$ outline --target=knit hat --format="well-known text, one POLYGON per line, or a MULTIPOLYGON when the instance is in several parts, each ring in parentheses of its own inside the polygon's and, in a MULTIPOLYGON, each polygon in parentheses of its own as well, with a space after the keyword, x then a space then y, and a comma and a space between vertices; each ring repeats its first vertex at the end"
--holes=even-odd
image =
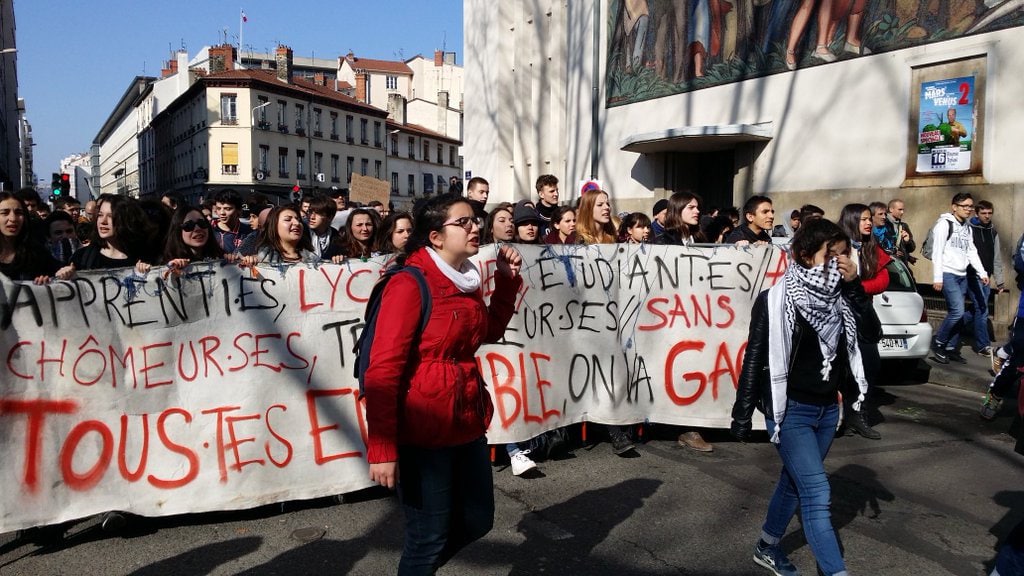
POLYGON ((526 200, 521 200, 514 206, 513 217, 514 225, 517 226, 530 222, 535 222, 539 225, 543 225, 544 221, 533 205, 526 200))
POLYGON ((659 213, 668 208, 668 199, 659 199, 654 205, 652 213, 652 216, 657 216, 659 213))

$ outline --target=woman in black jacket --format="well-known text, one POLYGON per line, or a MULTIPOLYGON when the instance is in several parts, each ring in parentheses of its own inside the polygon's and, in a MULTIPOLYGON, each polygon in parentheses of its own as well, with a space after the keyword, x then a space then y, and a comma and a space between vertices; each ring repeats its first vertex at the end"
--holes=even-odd
POLYGON ((732 412, 732 433, 741 440, 746 440, 751 430, 751 418, 755 407, 765 414, 767 429, 783 463, 780 479, 770 503, 760 539, 754 551, 754 561, 778 574, 798 574, 778 544, 799 505, 805 536, 824 575, 847 574, 830 517, 830 488, 823 464, 840 420, 839 387, 847 376, 857 381, 860 393, 854 405, 857 409, 867 388, 857 337, 860 316, 870 305, 858 278, 856 264, 849 258, 849 238, 833 223, 824 219, 807 222, 796 232, 791 245, 792 262, 782 282, 759 295, 752 310, 748 339, 736 402, 732 412))

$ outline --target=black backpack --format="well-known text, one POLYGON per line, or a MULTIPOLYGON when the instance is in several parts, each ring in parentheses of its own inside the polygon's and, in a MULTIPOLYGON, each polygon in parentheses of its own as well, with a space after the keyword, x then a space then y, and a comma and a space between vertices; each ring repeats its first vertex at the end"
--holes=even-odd
POLYGON ((377 320, 381 306, 384 289, 393 277, 402 272, 407 272, 416 280, 420 290, 421 301, 420 314, 420 322, 412 343, 414 347, 418 345, 419 340, 429 321, 432 307, 432 297, 422 270, 411 266, 396 266, 387 269, 374 286, 366 306, 364 318, 364 327, 354 347, 355 358, 354 367, 354 376, 358 379, 359 387, 359 398, 364 395, 364 378, 370 362, 370 354, 376 329, 377 320))

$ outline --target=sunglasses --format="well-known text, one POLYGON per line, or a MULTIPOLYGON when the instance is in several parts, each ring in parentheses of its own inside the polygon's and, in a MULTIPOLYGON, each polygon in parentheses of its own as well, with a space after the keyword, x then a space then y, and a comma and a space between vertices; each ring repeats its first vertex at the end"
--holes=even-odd
POLYGON ((204 219, 199 220, 188 220, 182 223, 181 226, 182 231, 190 233, 194 231, 197 227, 200 229, 205 230, 210 228, 210 223, 204 219))

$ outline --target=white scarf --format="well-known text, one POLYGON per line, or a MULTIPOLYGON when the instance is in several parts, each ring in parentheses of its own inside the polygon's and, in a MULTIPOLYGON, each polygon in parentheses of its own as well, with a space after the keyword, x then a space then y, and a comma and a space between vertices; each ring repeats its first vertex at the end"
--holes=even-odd
POLYGON ((463 293, 469 293, 479 290, 481 285, 481 276, 478 268, 469 261, 464 262, 461 269, 457 270, 441 258, 433 247, 427 247, 427 251, 440 271, 463 293))
POLYGON ((829 264, 807 269, 792 260, 783 280, 768 291, 769 347, 768 361, 773 404, 772 415, 776 425, 771 441, 778 444, 780 427, 786 411, 789 370, 797 310, 817 334, 820 349, 824 360, 821 372, 822 379, 828 379, 837 350, 840 332, 845 333, 848 360, 852 374, 861 392, 852 408, 858 410, 868 389, 861 354, 858 346, 856 322, 852 312, 838 290, 840 275, 837 261, 833 259, 829 264))

